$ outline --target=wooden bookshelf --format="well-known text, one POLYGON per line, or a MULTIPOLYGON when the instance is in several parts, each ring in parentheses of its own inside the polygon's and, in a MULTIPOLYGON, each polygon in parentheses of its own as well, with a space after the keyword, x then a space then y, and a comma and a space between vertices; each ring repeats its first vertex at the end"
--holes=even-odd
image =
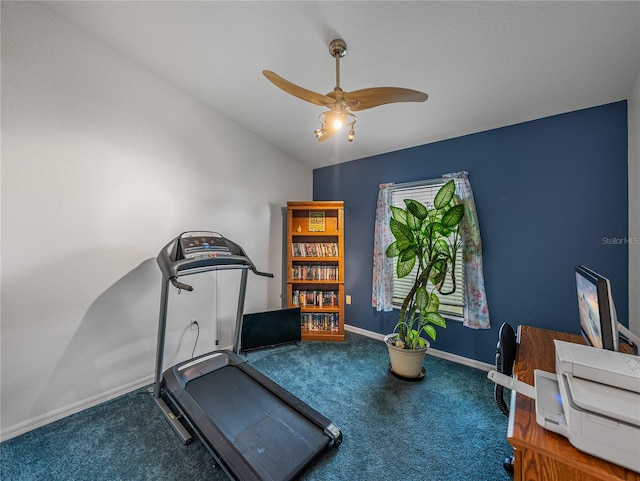
POLYGON ((316 201, 314 202, 287 202, 287 307, 300 307, 302 312, 301 331, 302 340, 344 341, 344 209, 342 201, 316 201))

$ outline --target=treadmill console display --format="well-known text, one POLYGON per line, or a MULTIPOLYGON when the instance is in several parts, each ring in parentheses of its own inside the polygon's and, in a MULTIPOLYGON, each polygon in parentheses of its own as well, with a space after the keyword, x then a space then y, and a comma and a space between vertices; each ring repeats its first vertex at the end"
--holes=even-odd
POLYGON ((208 257, 214 255, 230 255, 231 253, 225 240, 221 235, 210 232, 189 232, 184 234, 180 238, 180 246, 184 258, 208 257))

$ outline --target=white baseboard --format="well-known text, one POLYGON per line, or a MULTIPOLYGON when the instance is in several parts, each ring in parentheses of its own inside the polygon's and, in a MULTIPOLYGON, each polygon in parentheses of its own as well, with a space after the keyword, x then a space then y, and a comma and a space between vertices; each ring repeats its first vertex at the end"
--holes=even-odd
POLYGON ((84 410, 146 386, 154 382, 153 376, 149 376, 132 382, 125 385, 74 403, 64 407, 22 422, 4 429, 0 433, 0 443, 30 431, 84 410))
POLYGON ((384 340, 384 335, 357 327, 345 324, 344 326, 345 330, 357 334, 382 341, 384 340))
POLYGON ((495 369, 494 365, 469 358, 431 348, 427 352, 428 356, 429 355, 472 367, 481 370, 488 372, 489 371, 495 369))
MULTIPOLYGON (((432 348, 427 351, 429 355, 465 365, 487 372, 495 368, 492 364, 490 364, 450 353, 432 348)), ((345 330, 351 332, 382 341, 384 340, 384 335, 353 326, 345 324, 345 330)))

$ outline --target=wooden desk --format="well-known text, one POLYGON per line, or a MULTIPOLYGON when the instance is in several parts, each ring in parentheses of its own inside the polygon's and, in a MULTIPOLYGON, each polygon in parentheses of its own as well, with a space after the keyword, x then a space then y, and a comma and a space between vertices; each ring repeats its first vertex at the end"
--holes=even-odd
MULTIPOLYGON (((582 452, 573 447, 566 438, 545 429, 536 423, 535 401, 512 392, 507 438, 514 451, 514 481, 571 481, 624 480, 640 481, 640 474, 634 472, 582 452)), ((525 326, 519 326, 518 331, 518 343, 514 372, 518 379, 529 384, 534 385, 534 369, 540 369, 550 372, 555 372, 555 350, 553 339, 584 344, 581 336, 525 326)))

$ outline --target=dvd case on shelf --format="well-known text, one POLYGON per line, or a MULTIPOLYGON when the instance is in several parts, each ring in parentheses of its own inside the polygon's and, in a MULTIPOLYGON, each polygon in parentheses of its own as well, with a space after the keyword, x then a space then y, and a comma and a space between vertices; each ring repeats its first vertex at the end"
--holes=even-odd
POLYGON ((327 331, 338 332, 340 327, 339 318, 339 313, 305 313, 303 312, 301 316, 301 327, 303 330, 314 331, 327 331))
POLYGON ((295 257, 338 257, 339 255, 338 244, 335 242, 292 242, 292 255, 295 257))
POLYGON ((294 289, 292 293, 291 305, 295 307, 305 306, 320 307, 338 307, 338 291, 330 290, 302 290, 294 289))

